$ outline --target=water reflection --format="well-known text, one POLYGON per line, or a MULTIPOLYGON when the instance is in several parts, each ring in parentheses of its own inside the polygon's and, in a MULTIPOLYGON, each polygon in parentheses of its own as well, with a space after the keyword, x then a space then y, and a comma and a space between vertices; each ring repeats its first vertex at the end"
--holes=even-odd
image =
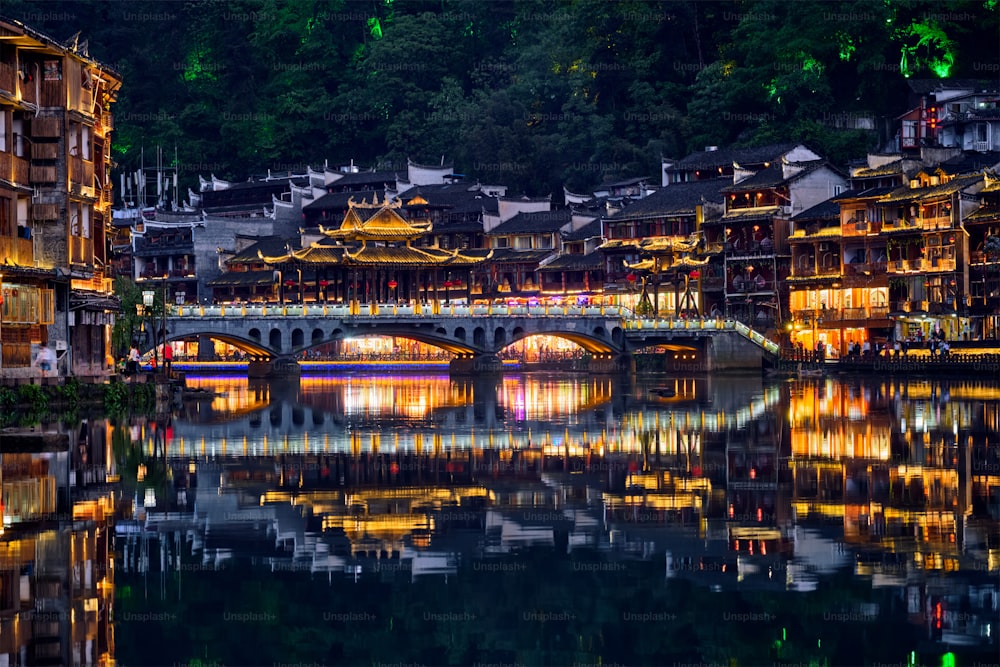
POLYGON ((191 379, 217 394, 211 401, 187 402, 180 414, 130 424, 131 458, 119 456, 128 516, 117 524, 120 578, 128 584, 120 602, 132 617, 158 620, 118 643, 121 659, 140 664, 151 646, 178 663, 194 657, 183 640, 202 643, 198 658, 230 664, 305 661, 345 663, 669 664, 673 661, 752 665, 775 662, 938 664, 946 652, 982 662, 997 655, 1000 557, 1000 468, 997 388, 989 384, 831 380, 763 384, 755 378, 645 380, 533 375, 461 383, 446 376, 358 376, 302 379, 298 384, 257 384, 234 378, 191 379), (293 638, 269 648, 256 637, 261 624, 280 627, 293 638))

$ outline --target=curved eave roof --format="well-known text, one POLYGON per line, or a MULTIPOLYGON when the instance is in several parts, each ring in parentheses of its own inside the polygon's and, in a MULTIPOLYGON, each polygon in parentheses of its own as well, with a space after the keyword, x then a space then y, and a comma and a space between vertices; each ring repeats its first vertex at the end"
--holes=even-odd
POLYGON ((346 252, 344 258, 346 264, 357 264, 368 265, 387 264, 425 266, 450 265, 474 265, 482 262, 490 257, 474 257, 465 255, 457 250, 451 251, 438 248, 416 248, 408 246, 392 247, 371 247, 365 246, 353 252, 346 252))

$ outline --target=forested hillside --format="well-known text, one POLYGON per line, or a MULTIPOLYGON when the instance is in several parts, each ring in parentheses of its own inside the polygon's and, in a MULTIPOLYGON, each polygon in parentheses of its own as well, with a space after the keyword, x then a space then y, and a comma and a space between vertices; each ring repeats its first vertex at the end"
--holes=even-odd
POLYGON ((878 145, 873 132, 830 128, 865 113, 892 118, 907 110, 907 77, 999 78, 1000 29, 998 1, 851 0, 822 2, 771 0, 689 1, 647 0, 435 0, 212 0, 100 2, 4 0, 1 12, 64 42, 77 32, 92 56, 115 67, 126 80, 116 112, 115 158, 123 168, 136 169, 142 146, 148 157, 159 145, 172 156, 176 145, 182 178, 193 184, 198 173, 241 179, 249 173, 323 163, 402 168, 408 157, 426 163, 454 160, 456 171, 531 194, 561 193, 562 185, 582 192, 604 179, 659 173, 659 156, 678 157, 707 145, 746 144, 792 139, 805 141, 838 162, 878 145))

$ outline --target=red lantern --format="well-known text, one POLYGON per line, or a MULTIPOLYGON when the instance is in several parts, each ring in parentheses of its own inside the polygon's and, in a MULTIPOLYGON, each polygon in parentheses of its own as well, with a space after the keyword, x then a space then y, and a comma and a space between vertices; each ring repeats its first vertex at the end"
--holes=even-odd
POLYGON ((698 270, 692 270, 689 275, 691 279, 698 279, 700 276, 700 271, 698 270))
POLYGON ((631 273, 627 274, 626 279, 628 282, 633 283, 636 281, 636 276, 634 273, 631 273))
POLYGON ((319 286, 324 288, 328 286, 329 285, 329 281, 327 280, 320 280, 319 282, 319 286))
POLYGON ((293 279, 288 279, 284 282, 286 286, 291 287, 295 285, 296 283, 293 279))
POLYGON ((443 284, 444 288, 448 288, 452 287, 452 281, 448 280, 446 280, 443 284))
POLYGON ((393 280, 389 280, 387 284, 390 289, 395 289, 398 285, 397 281, 393 280))

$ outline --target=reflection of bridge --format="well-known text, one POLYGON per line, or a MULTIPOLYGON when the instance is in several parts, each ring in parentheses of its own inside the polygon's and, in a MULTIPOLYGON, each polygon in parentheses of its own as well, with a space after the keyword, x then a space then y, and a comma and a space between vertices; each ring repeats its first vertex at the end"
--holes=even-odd
POLYGON ((410 306, 370 304, 318 305, 288 306, 268 305, 173 307, 167 322, 168 340, 207 338, 223 341, 248 352, 255 359, 250 372, 295 368, 295 357, 308 349, 346 338, 379 335, 401 337, 436 346, 455 355, 451 367, 453 372, 499 371, 502 367, 498 354, 508 346, 532 335, 556 336, 576 343, 596 359, 590 370, 617 371, 631 368, 631 352, 650 346, 665 346, 691 355, 684 371, 759 369, 763 358, 776 357, 778 346, 738 321, 718 319, 665 319, 637 318, 630 310, 617 307, 591 306, 501 306, 492 305, 410 306))

